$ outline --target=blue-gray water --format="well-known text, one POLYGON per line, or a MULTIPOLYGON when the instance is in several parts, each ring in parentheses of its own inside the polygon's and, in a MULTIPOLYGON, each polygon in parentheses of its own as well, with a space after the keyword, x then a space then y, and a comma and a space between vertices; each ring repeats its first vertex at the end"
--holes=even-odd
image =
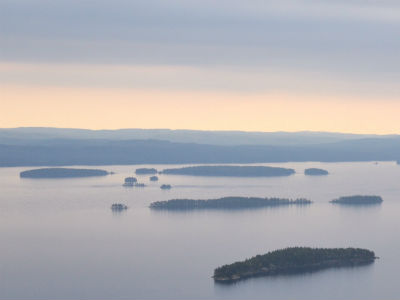
MULTIPOLYGON (((160 182, 149 182, 148 176, 137 176, 140 181, 149 185, 145 188, 122 188, 123 178, 131 174, 137 166, 111 166, 99 167, 118 173, 107 177, 71 179, 19 179, 19 172, 30 168, 0 168, 0 299, 11 299, 238 299, 398 299, 398 276, 400 268, 400 167, 393 162, 369 163, 292 163, 271 165, 295 168, 298 173, 294 176, 278 178, 221 178, 160 175, 160 182), (374 250, 380 258, 373 265, 351 269, 333 269, 310 274, 251 279, 232 285, 219 285, 214 283, 211 277, 215 267, 287 246, 338 247, 360 247, 374 250), (235 211, 159 212, 149 210, 148 205, 153 201, 184 197, 202 199, 219 197, 227 195, 295 197, 311 198, 315 203, 306 207, 288 207, 235 211), (367 207, 344 207, 327 203, 333 198, 354 194, 380 194, 384 200, 382 205, 367 207), (321 177, 306 177, 301 173, 307 167, 319 167, 329 170, 332 175, 321 177), (115 202, 127 203, 128 211, 117 214, 110 211, 110 205, 115 202), (173 189, 165 192, 158 187, 163 183, 173 184, 173 189)), ((166 166, 155 166, 160 170, 166 166)))

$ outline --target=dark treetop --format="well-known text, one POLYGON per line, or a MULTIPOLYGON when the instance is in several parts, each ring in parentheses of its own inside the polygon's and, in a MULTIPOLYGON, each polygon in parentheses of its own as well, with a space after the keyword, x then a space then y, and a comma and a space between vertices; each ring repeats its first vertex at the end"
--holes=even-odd
POLYGON ((128 206, 124 204, 119 203, 115 203, 111 205, 111 209, 114 211, 120 211, 128 209, 128 206))
POLYGON ((333 248, 329 249, 300 247, 294 247, 273 251, 263 255, 258 255, 244 261, 222 266, 214 270, 214 280, 218 282, 224 282, 228 283, 251 277, 281 275, 279 274, 301 273, 308 272, 335 267, 356 266, 370 264, 376 259, 374 252, 366 249, 350 248, 333 248))
POLYGON ((132 184, 138 181, 137 180, 135 177, 126 177, 124 181, 126 183, 132 183, 132 184))
POLYGON ((383 202, 383 200, 380 196, 370 195, 372 196, 355 195, 353 196, 347 196, 332 200, 331 203, 344 204, 348 204, 355 205, 359 204, 363 205, 368 204, 379 204, 383 202))
POLYGON ((257 208, 273 206, 292 205, 303 205, 313 203, 309 200, 305 199, 298 199, 294 200, 290 199, 272 198, 241 197, 224 197, 224 198, 205 200, 176 199, 166 201, 162 201, 154 202, 150 204, 150 208, 154 209, 175 210, 183 210, 206 209, 229 209, 252 208, 257 208))
POLYGON ((307 175, 315 176, 324 175, 328 175, 329 173, 329 172, 323 169, 315 168, 307 168, 309 169, 305 169, 304 174, 307 175))
POLYGON ((170 189, 173 187, 171 185, 167 184, 163 184, 159 187, 162 189, 170 189))
POLYGON ((80 177, 103 176, 110 174, 107 171, 98 169, 85 169, 63 168, 42 168, 40 169, 36 169, 24 171, 20 173, 20 178, 63 178, 80 177))
POLYGON ((151 181, 158 181, 159 177, 158 179, 158 176, 152 176, 148 179, 151 181))
POLYGON ((165 174, 180 175, 207 176, 221 176, 244 177, 259 177, 282 176, 288 176, 293 174, 296 172, 292 169, 274 167, 258 166, 238 166, 218 165, 216 166, 198 166, 178 168, 168 169, 163 170, 161 173, 165 174))
POLYGON ((157 174, 157 170, 154 168, 140 168, 136 169, 135 173, 138 175, 155 174, 157 174))

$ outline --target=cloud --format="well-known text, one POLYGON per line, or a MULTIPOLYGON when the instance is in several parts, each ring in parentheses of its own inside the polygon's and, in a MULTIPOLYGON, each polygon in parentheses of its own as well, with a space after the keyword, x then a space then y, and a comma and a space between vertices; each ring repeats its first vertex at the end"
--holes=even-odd
POLYGON ((72 78, 81 78, 83 84, 129 85, 159 88, 174 88, 178 86, 197 89, 234 89, 252 91, 278 88, 283 89, 307 89, 336 91, 388 93, 393 95, 398 92, 400 39, 400 4, 396 1, 383 1, 353 0, 347 1, 299 0, 263 1, 259 0, 243 1, 233 0, 229 1, 157 0, 135 1, 120 0, 112 1, 65 1, 24 0, 16 1, 2 0, 0 4, 1 31, 0 36, 0 60, 6 63, 36 63, 52 64, 61 71, 60 65, 67 63, 76 65, 91 64, 101 66, 107 64, 136 66, 137 70, 146 65, 150 71, 153 66, 188 67, 195 69, 188 76, 187 71, 177 73, 175 81, 155 71, 142 77, 123 72, 117 76, 105 76, 100 73, 85 77, 73 75, 68 79, 68 74, 53 76, 39 68, 42 76, 2 72, 3 79, 35 83, 54 83, 77 82, 72 78), (212 82, 201 78, 213 78, 212 82))

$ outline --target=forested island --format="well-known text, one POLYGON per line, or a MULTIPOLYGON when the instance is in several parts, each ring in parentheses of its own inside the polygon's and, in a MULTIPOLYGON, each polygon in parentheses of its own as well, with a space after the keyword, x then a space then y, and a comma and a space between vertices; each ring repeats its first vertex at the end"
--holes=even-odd
POLYGON ((157 170, 154 168, 139 168, 135 170, 135 173, 138 175, 144 175, 157 174, 157 170))
POLYGON ((164 174, 179 175, 206 176, 217 176, 240 177, 260 177, 283 176, 287 176, 291 175, 295 173, 294 169, 282 168, 278 167, 256 166, 241 166, 219 165, 214 165, 212 166, 197 166, 178 168, 165 169, 160 173, 164 174))
POLYGON ((275 206, 298 205, 305 205, 313 203, 310 200, 301 198, 293 200, 292 199, 276 198, 268 198, 246 197, 225 197, 217 199, 202 200, 180 199, 174 199, 166 201, 158 201, 150 204, 150 209, 169 210, 184 210, 207 209, 235 209, 258 208, 275 206))
POLYGON ((163 184, 159 187, 164 190, 170 189, 173 187, 171 185, 167 184, 163 184))
POLYGON ((158 179, 158 176, 152 176, 148 179, 151 181, 158 181, 159 177, 158 179))
POLYGON ((111 205, 111 209, 114 211, 120 211, 127 210, 128 208, 128 206, 124 204, 119 203, 115 203, 111 205))
POLYGON ((20 177, 23 178, 67 178, 84 177, 101 176, 105 176, 111 173, 104 170, 98 169, 86 169, 64 168, 42 168, 38 169, 34 169, 20 172, 20 177))
POLYGON ((376 258, 374 252, 369 250, 356 248, 318 248, 296 247, 272 251, 262 255, 258 255, 244 261, 234 263, 215 268, 213 277, 216 282, 225 283, 231 283, 240 280, 252 277, 267 276, 274 276, 284 274, 303 273, 316 271, 329 268, 342 267, 351 267, 365 265, 373 263, 376 258))
POLYGON ((317 168, 307 168, 309 169, 305 169, 304 174, 310 176, 320 176, 327 175, 330 173, 326 170, 317 168))
POLYGON ((383 201, 382 197, 374 195, 356 195, 352 196, 347 196, 341 197, 337 199, 331 200, 330 202, 335 204, 362 205, 375 204, 379 204, 383 202, 383 201))

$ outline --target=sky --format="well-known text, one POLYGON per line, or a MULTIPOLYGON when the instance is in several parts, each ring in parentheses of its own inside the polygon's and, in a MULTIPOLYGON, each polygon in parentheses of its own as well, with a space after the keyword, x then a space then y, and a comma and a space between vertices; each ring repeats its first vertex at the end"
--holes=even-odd
POLYGON ((133 128, 159 128, 215 130, 274 131, 300 131, 304 130, 386 134, 400 132, 398 117, 400 110, 400 2, 387 0, 291 0, 269 1, 153 0, 139 1, 117 0, 112 1, 56 0, 0 0, 0 127, 41 126, 100 129, 133 128))

